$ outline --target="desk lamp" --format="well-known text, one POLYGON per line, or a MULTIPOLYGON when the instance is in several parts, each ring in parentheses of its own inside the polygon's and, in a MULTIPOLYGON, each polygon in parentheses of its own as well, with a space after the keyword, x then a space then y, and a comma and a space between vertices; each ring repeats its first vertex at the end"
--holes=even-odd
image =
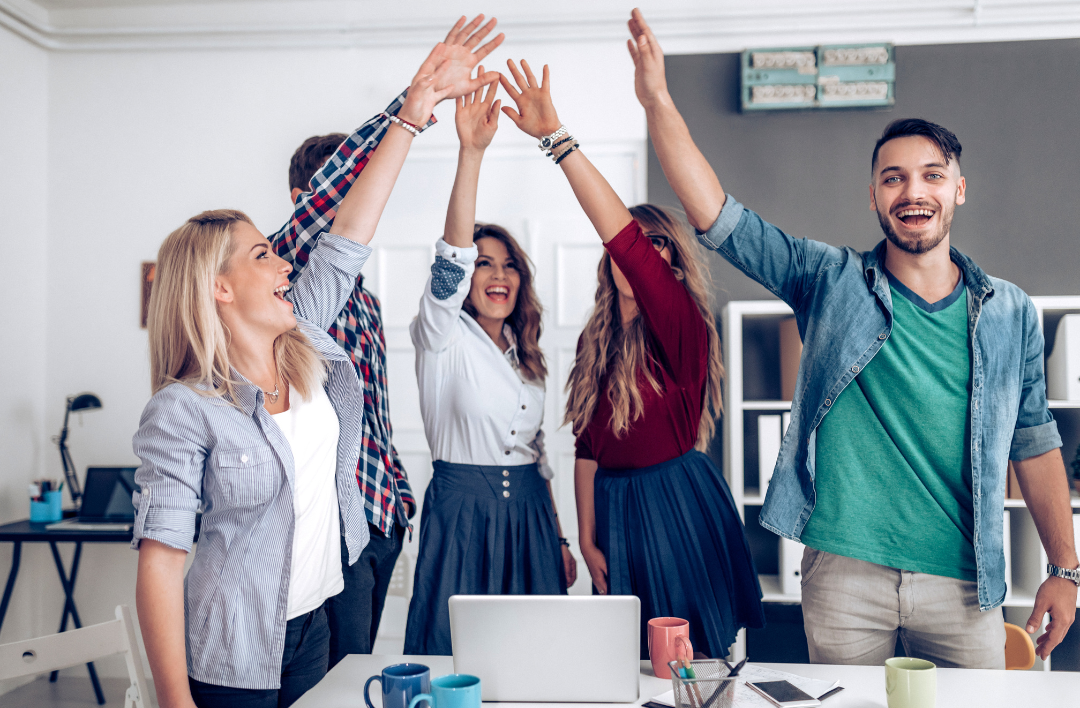
POLYGON ((78 479, 77 472, 66 443, 68 432, 68 425, 70 413, 101 409, 102 405, 100 399, 92 393, 84 393, 76 396, 69 396, 66 401, 65 417, 61 433, 53 440, 58 443, 63 465, 66 482, 73 502, 78 506, 81 500, 82 494, 78 479))

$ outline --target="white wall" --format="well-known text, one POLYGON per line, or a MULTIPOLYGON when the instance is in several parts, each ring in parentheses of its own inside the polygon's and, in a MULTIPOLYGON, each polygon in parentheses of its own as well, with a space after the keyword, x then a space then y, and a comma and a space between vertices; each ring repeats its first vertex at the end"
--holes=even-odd
MULTIPOLYGON (((46 348, 48 323, 46 278, 47 232, 46 164, 48 140, 48 58, 47 53, 0 27, 0 214, 0 251, 4 256, 4 306, 0 308, 2 365, 0 369, 0 524, 27 517, 27 484, 40 476, 54 452, 47 435, 54 432, 52 421, 45 417, 46 348)), ((23 555, 23 581, 18 585, 0 635, 0 643, 46 630, 39 620, 39 579, 51 564, 46 549, 25 548, 23 555)), ((12 555, 11 544, 0 544, 0 578, 6 578, 12 555)))
MULTIPOLYGON (((407 84, 427 51, 408 47, 390 52, 368 49, 54 53, 49 58, 49 206, 47 286, 50 308, 39 321, 48 321, 44 389, 47 419, 59 425, 66 395, 89 390, 100 396, 104 407, 73 423, 69 444, 77 466, 137 463, 130 442, 149 394, 146 333, 138 324, 140 261, 154 260, 161 240, 188 217, 206 208, 231 207, 246 210, 265 234, 277 229, 290 215, 286 167, 294 148, 309 135, 352 129, 383 108, 407 84)), ((505 67, 506 57, 524 55, 536 65, 551 62, 559 114, 586 146, 607 154, 624 199, 643 199, 645 120, 632 91, 632 66, 621 42, 596 45, 507 46, 489 57, 488 67, 505 67)), ((399 237, 428 248, 441 232, 457 154, 452 106, 444 104, 436 111, 441 123, 417 140, 373 245, 387 247, 399 237)), ((546 217, 550 224, 581 217, 561 174, 506 117, 491 152, 507 179, 485 179, 478 219, 516 219, 515 231, 523 230, 526 218, 546 217), (514 161, 522 161, 521 180, 514 181, 514 161)), ((135 553, 122 546, 87 545, 75 595, 84 623, 106 621, 119 601, 134 604, 135 553)), ((399 448, 409 446, 418 481, 426 483, 422 431, 408 429, 415 386, 407 354, 391 370, 391 403, 399 448)), ((61 605, 43 607, 42 632, 51 631, 61 605)), ((372 287, 393 299, 372 261, 372 287)), ((551 398, 547 419, 550 436, 555 433, 557 398, 551 398)), ((561 486, 561 507, 572 507, 572 483, 561 486)), ((50 448, 44 468, 57 474, 60 463, 50 448)), ((104 665, 102 672, 123 674, 121 664, 104 665)), ((49 567, 41 585, 58 584, 49 567)), ((557 375, 553 351, 548 366, 557 375)))

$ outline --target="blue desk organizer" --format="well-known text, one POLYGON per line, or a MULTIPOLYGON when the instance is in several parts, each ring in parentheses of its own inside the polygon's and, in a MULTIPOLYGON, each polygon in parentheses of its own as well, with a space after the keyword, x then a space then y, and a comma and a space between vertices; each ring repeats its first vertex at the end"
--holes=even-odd
POLYGON ((49 491, 44 493, 44 501, 39 502, 35 501, 30 501, 30 521, 37 523, 53 523, 62 520, 62 490, 59 491, 49 491))

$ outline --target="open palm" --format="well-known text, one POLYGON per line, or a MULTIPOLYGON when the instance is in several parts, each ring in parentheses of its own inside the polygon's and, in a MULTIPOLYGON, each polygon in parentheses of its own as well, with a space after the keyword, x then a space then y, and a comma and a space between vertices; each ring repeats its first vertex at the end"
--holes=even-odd
MULTIPOLYGON (((460 143, 463 149, 483 150, 490 144, 497 129, 501 100, 493 100, 498 87, 498 80, 489 83, 485 96, 482 88, 455 100, 456 109, 455 122, 460 143)), ((483 75, 483 67, 479 66, 479 73, 483 75)))

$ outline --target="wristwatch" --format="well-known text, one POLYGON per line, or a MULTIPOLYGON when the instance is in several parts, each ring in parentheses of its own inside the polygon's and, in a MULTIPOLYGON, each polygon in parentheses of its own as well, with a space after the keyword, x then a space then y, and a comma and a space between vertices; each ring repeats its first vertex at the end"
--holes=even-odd
POLYGON ((550 150, 557 139, 568 132, 565 126, 561 125, 558 130, 549 135, 542 137, 538 145, 539 149, 543 151, 550 150))
POLYGON ((1070 570, 1059 567, 1048 562, 1047 567, 1047 572, 1049 575, 1059 577, 1073 582, 1080 588, 1080 566, 1076 569, 1070 570))

